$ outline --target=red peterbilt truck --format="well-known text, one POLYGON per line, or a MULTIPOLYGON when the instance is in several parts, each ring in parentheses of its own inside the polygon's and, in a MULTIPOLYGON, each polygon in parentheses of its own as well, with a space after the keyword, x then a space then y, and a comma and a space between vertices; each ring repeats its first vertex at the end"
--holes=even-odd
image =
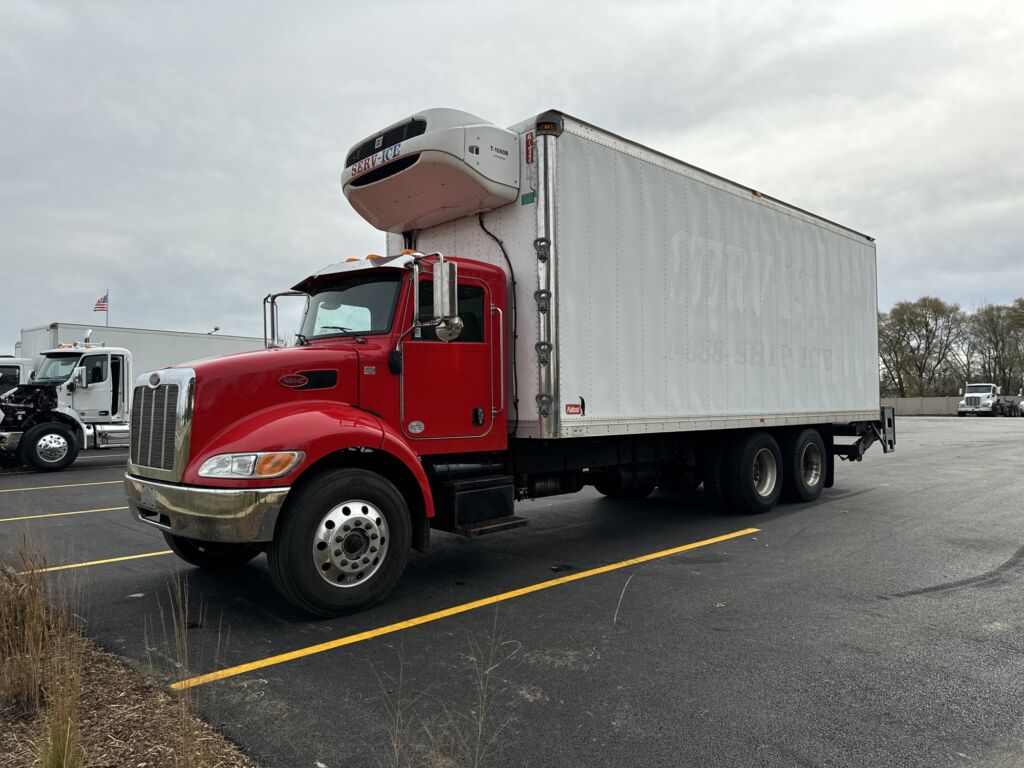
POLYGON ((871 238, 558 112, 547 112, 504 130, 456 109, 421 111, 353 146, 341 179, 346 198, 371 225, 387 233, 387 255, 348 259, 312 274, 286 293, 305 297, 306 311, 293 345, 278 346, 277 293, 265 299, 268 349, 147 372, 135 383, 126 492, 135 517, 162 530, 174 552, 192 564, 214 568, 238 565, 266 551, 273 581, 288 601, 311 613, 329 615, 355 610, 384 598, 400 578, 410 549, 426 550, 432 530, 472 536, 515 528, 528 522, 514 514, 514 501, 595 488, 609 498, 638 503, 657 489, 703 489, 711 503, 742 513, 768 512, 780 498, 809 502, 833 484, 835 457, 858 461, 875 440, 888 452, 895 448, 893 409, 878 407, 875 244, 871 238))

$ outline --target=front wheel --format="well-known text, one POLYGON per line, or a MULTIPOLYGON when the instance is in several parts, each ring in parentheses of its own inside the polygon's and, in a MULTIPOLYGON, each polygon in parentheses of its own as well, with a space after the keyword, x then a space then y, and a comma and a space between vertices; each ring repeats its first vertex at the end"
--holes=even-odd
POLYGON ((376 473, 359 469, 338 469, 325 472, 289 498, 268 553, 269 568, 273 582, 284 597, 301 610, 320 616, 338 615, 355 611, 383 600, 396 584, 405 567, 412 536, 410 512, 403 496, 391 482, 376 473))
POLYGON ((23 434, 19 446, 19 456, 22 462, 35 470, 43 472, 59 471, 72 464, 77 457, 79 450, 78 442, 72 430, 67 426, 57 421, 32 427, 23 434))
POLYGON ((179 558, 192 565, 212 570, 226 569, 239 566, 255 558, 260 552, 260 548, 248 544, 211 542, 186 538, 163 532, 164 538, 170 548, 179 558))

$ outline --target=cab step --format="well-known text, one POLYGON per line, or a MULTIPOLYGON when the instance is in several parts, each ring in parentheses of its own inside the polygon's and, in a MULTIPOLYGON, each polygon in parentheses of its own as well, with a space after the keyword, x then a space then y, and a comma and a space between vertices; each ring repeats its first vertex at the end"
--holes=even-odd
POLYGON ((474 537, 507 530, 526 525, 529 521, 525 518, 517 516, 508 516, 500 518, 494 518, 478 522, 461 525, 454 528, 453 533, 468 537, 474 537))

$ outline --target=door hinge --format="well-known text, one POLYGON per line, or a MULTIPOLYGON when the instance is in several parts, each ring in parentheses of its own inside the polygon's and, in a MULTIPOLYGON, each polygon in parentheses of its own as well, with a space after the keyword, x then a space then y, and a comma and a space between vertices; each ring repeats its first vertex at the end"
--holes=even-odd
POLYGON ((551 292, 546 289, 541 289, 534 292, 534 297, 540 313, 545 314, 549 311, 550 307, 551 292))
POLYGON ((538 356, 538 360, 541 365, 546 365, 550 362, 553 345, 549 342, 543 341, 535 344, 535 349, 538 356))
POLYGON ((540 262, 545 263, 547 262, 550 256, 550 249, 551 241, 545 237, 538 237, 533 242, 537 257, 540 262))

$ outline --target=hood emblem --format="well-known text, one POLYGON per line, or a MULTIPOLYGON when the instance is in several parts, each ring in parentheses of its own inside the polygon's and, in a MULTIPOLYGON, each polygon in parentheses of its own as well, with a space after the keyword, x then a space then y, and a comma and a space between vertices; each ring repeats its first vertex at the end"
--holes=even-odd
POLYGON ((151 387, 155 387, 159 386, 160 382, 160 377, 159 373, 155 372, 149 376, 148 382, 151 387))
POLYGON ((290 388, 298 388, 306 386, 309 382, 309 379, 305 376, 301 374, 289 374, 279 378, 279 382, 282 386, 290 388))

